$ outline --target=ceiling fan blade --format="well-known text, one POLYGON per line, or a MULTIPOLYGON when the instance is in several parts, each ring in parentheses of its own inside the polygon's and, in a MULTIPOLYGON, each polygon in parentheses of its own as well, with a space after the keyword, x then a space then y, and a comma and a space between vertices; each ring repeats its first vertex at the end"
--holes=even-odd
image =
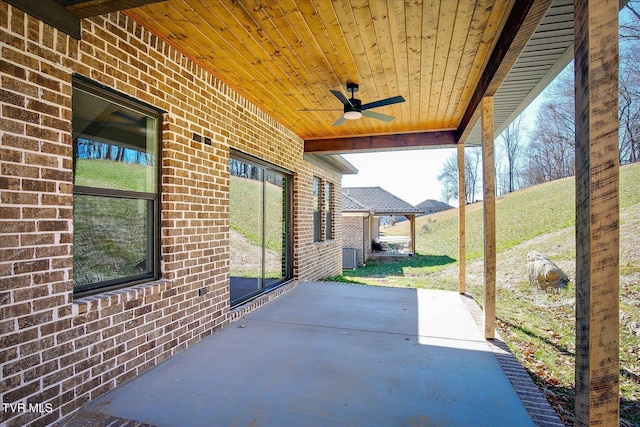
POLYGON ((333 125, 333 126, 337 126, 343 123, 346 119, 345 120, 344 116, 341 116, 333 125))
POLYGON ((333 90, 330 90, 334 95, 337 98, 344 104, 348 104, 352 106, 353 106, 351 103, 342 92, 333 90))
POLYGON ((394 118, 395 117, 391 116, 374 112, 370 111, 363 110, 362 113, 363 116, 372 118, 387 122, 391 122, 394 118))
POLYGON ((362 105, 362 110, 365 110, 379 107, 398 103, 405 102, 405 99, 401 96, 394 96, 396 97, 392 97, 385 99, 376 101, 362 105))

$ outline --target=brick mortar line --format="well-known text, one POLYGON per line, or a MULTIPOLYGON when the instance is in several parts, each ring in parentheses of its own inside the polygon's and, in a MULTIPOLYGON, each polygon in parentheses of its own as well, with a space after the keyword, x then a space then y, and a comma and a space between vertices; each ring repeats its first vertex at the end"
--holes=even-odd
MULTIPOLYGON (((565 424, 561 422, 560 418, 544 396, 539 388, 533 381, 524 368, 502 339, 497 330, 495 340, 486 340, 490 348, 522 403, 532 419, 535 425, 539 427, 565 427, 565 424)), ((479 328, 482 328, 482 311, 476 301, 470 295, 460 295, 462 301, 466 305, 479 328)))

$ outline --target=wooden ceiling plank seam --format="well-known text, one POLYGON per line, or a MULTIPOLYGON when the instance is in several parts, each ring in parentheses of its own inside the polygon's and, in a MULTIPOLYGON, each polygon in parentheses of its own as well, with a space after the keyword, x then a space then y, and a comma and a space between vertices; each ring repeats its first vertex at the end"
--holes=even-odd
POLYGON ((204 24, 206 25, 218 35, 217 39, 225 39, 226 37, 219 32, 218 28, 226 28, 229 33, 233 35, 233 39, 237 40, 241 43, 229 43, 234 47, 243 46, 242 52, 250 57, 254 57, 259 61, 269 61, 272 57, 272 50, 276 47, 266 38, 262 36, 259 43, 255 36, 260 36, 259 25, 246 9, 239 4, 236 9, 230 9, 223 3, 217 3, 227 12, 222 14, 222 9, 217 7, 214 11, 206 0, 192 0, 183 2, 186 7, 190 8, 199 16, 207 16, 208 20, 204 20, 204 24), (239 9, 243 13, 238 13, 239 9), (254 31, 249 31, 250 27, 254 31), (217 29, 214 25, 218 25, 217 29))
MULTIPOLYGON (((406 93, 401 92, 399 84, 399 79, 396 65, 397 59, 394 47, 394 40, 398 40, 392 35, 392 21, 395 21, 394 17, 390 16, 388 7, 386 2, 374 1, 370 3, 370 8, 374 31, 379 44, 381 60, 388 92, 382 95, 383 98, 400 95, 404 97, 406 93)), ((396 118, 403 117, 403 110, 407 103, 399 103, 386 107, 386 112, 396 118)), ((402 123, 402 120, 396 120, 395 123, 402 123)))
POLYGON ((395 69, 395 54, 394 50, 390 24, 391 18, 389 15, 386 2, 370 2, 369 8, 373 25, 373 31, 378 42, 378 48, 380 56, 380 64, 382 68, 385 82, 387 82, 386 87, 386 93, 379 94, 377 99, 385 98, 398 95, 399 94, 397 75, 395 69))
POLYGON ((486 25, 484 7, 475 1, 473 13, 470 20, 467 34, 467 38, 460 62, 460 69, 465 70, 466 75, 463 79, 460 72, 457 73, 454 85, 452 98, 447 107, 447 116, 449 120, 446 125, 453 126, 459 122, 459 117, 455 114, 460 110, 458 107, 464 96, 467 81, 472 70, 475 57, 474 53, 478 47, 486 25), (472 43, 472 40, 479 40, 479 43, 472 43))
MULTIPOLYGON (((350 81, 359 84, 360 90, 357 97, 367 103, 375 97, 370 96, 368 90, 375 91, 375 79, 369 61, 364 44, 363 38, 354 12, 355 5, 348 1, 333 3, 338 7, 336 14, 343 30, 345 34, 345 38, 353 59, 357 71, 357 75, 348 77, 350 81)), ((376 125, 370 120, 361 120, 347 121, 340 126, 343 128, 355 129, 357 133, 365 133, 372 130, 376 125)), ((344 93, 345 89, 343 86, 342 90, 344 93)))
POLYGON ((341 27, 336 11, 332 3, 324 0, 315 0, 314 4, 319 15, 319 17, 327 31, 327 33, 335 48, 335 52, 342 64, 344 71, 344 75, 337 76, 337 81, 332 88, 335 89, 343 89, 347 81, 353 76, 357 75, 357 69, 350 56, 350 49, 347 43, 345 34, 341 27))
POLYGON ((359 94, 364 103, 383 98, 383 94, 388 92, 385 82, 384 70, 382 66, 382 57, 380 51, 380 45, 376 37, 372 14, 368 4, 368 0, 351 0, 351 4, 353 13, 363 46, 363 51, 371 70, 373 81, 373 86, 363 87, 359 94))
MULTIPOLYGON (((357 67, 350 55, 351 49, 347 41, 347 37, 343 30, 333 3, 322 0, 314 2, 319 17, 327 31, 329 37, 335 47, 336 54, 342 65, 345 74, 335 76, 336 82, 329 88, 324 89, 326 93, 330 93, 329 89, 339 90, 346 93, 346 83, 353 80, 358 79, 359 72, 357 67)), ((339 134, 341 131, 337 126, 328 131, 326 127, 323 136, 330 136, 339 134)), ((334 100, 333 105, 341 108, 339 101, 334 100)), ((337 117, 330 118, 334 121, 337 117)))
MULTIPOLYGON (((371 102, 389 97, 391 92, 386 80, 387 76, 385 72, 383 56, 382 50, 386 42, 380 39, 379 35, 376 31, 373 13, 371 10, 369 0, 351 0, 352 9, 355 17, 364 48, 364 52, 367 58, 372 73, 373 83, 364 88, 364 92, 359 97, 363 103, 371 102)), ((382 132, 391 125, 373 118, 365 118, 363 125, 367 125, 374 133, 382 132)), ((385 110, 376 112, 387 114, 391 113, 387 107, 385 110)), ((384 21, 389 19, 383 18, 384 21)))
POLYGON ((438 107, 439 114, 436 123, 436 127, 441 128, 458 122, 450 116, 456 109, 451 106, 455 107, 460 101, 459 97, 462 90, 456 83, 461 75, 468 73, 470 65, 464 58, 465 49, 470 41, 470 28, 474 11, 473 3, 464 1, 460 1, 456 14, 449 51, 443 84, 438 107))
POLYGON ((469 131, 476 113, 482 97, 494 95, 529 39, 535 31, 551 4, 552 0, 518 0, 514 5, 501 32, 495 47, 492 51, 488 65, 484 71, 482 77, 471 98, 458 129, 458 139, 463 139, 465 134, 469 131))
POLYGON ((337 48, 325 25, 320 13, 313 2, 300 2, 298 5, 301 14, 301 18, 305 23, 310 33, 315 35, 315 42, 322 53, 327 64, 329 64, 329 68, 326 72, 326 79, 327 84, 323 91, 326 95, 322 98, 330 101, 325 101, 325 105, 334 104, 335 100, 333 96, 329 96, 329 89, 337 86, 341 83, 335 70, 338 70, 343 76, 347 71, 337 52, 337 48), (322 42, 317 41, 319 36, 322 40, 322 42))
MULTIPOLYGON (((394 64, 393 62, 395 77, 397 84, 397 93, 401 95, 406 99, 410 99, 410 92, 408 66, 408 58, 406 46, 407 36, 405 12, 404 2, 388 2, 385 4, 389 20, 389 26, 391 45, 399 48, 393 50, 394 64)), ((401 123, 410 122, 410 102, 406 102, 395 108, 396 123, 401 123)), ((373 2, 379 4, 382 2, 373 2)))
MULTIPOLYGON (((247 73, 251 67, 261 71, 257 74, 264 80, 256 79, 254 76, 245 81, 252 86, 253 97, 249 96, 246 89, 244 90, 238 85, 234 85, 234 89, 257 105, 270 105, 255 96, 256 92, 266 99, 274 99, 273 84, 284 97, 288 88, 283 82, 291 73, 286 70, 282 71, 279 67, 270 66, 271 55, 265 49, 264 45, 270 45, 272 49, 277 48, 268 39, 264 38, 260 42, 253 37, 247 29, 250 25, 256 28, 255 34, 259 36, 259 25, 247 11, 241 14, 236 11, 225 8, 226 14, 220 8, 205 16, 215 16, 217 20, 209 20, 206 24, 210 30, 205 33, 217 36, 210 43, 214 49, 225 45, 224 41, 237 40, 237 43, 229 44, 229 49, 223 48, 225 55, 224 64, 237 64, 234 68, 235 72, 247 73), (260 50, 265 54, 265 58, 257 57, 255 63, 249 60, 249 64, 238 63, 240 59, 250 58, 250 54, 244 52, 259 52, 260 50), (221 28, 227 29, 227 33, 222 35, 215 25, 216 23, 221 28), (238 20, 238 16, 243 16, 247 19, 244 23, 238 20), (255 82, 260 83, 260 88, 255 88, 255 82), (238 44, 242 50, 238 53, 238 44), (235 37, 230 37, 228 33, 232 34, 235 37), (259 48, 254 49, 259 44, 259 48)), ((209 8, 208 4, 201 0, 189 2, 193 5, 195 14, 204 16, 209 8)), ((217 64, 211 64, 210 70, 215 70, 217 64)), ((272 115, 278 112, 264 108, 272 115)), ((209 40, 211 36, 205 36, 209 40)))
POLYGON ((373 74, 370 68, 369 62, 365 52, 365 48, 363 42, 353 11, 353 6, 349 0, 335 5, 341 6, 341 10, 338 10, 338 19, 342 19, 342 28, 345 33, 346 40, 357 70, 357 76, 349 76, 351 81, 360 85, 359 98, 364 95, 368 96, 366 93, 369 86, 373 84, 373 74))
MULTIPOLYGON (((211 50, 217 49, 224 53, 224 64, 236 64, 239 59, 246 62, 233 67, 232 72, 236 73, 241 83, 245 81, 247 86, 252 85, 251 95, 237 83, 231 86, 254 104, 263 106, 264 110, 273 117, 276 112, 266 107, 267 103, 261 97, 268 99, 273 96, 273 89, 266 82, 278 86, 281 79, 271 74, 272 69, 263 66, 261 62, 254 64, 246 59, 250 56, 248 51, 244 54, 239 55, 236 46, 232 45, 233 38, 230 34, 220 35, 209 19, 205 24, 208 28, 207 35, 199 28, 192 34, 202 34, 196 40, 198 46, 211 46, 211 50), (260 75, 267 78, 264 83, 256 79, 249 71, 252 66, 261 70, 260 75), (213 40, 210 35, 219 35, 213 40), (261 83, 258 88, 255 83, 261 83), (243 74, 247 77, 239 77, 243 74)), ((205 67, 208 71, 217 76, 216 65, 206 61, 204 63, 192 54, 187 54, 193 59, 205 67)), ((178 29, 183 28, 174 20, 169 20, 162 23, 169 28, 173 25, 177 25, 178 29)), ((193 9, 196 15, 204 15, 205 9, 193 9)), ((217 17, 224 17, 223 11, 217 10, 213 15, 217 17)), ((225 28, 229 28, 228 24, 223 21, 216 22, 225 28)), ((190 4, 203 7, 207 6, 197 2, 190 2, 190 4)), ((238 39, 241 46, 246 46, 246 41, 238 39)), ((190 7, 184 3, 185 11, 190 7)), ((287 89, 281 85, 280 90, 287 89)))
MULTIPOLYGON (((269 7, 262 7, 267 19, 272 25, 269 31, 270 37, 277 36, 280 43, 280 54, 301 78, 303 89, 307 85, 315 86, 318 90, 308 90, 305 94, 305 100, 317 105, 322 105, 320 99, 316 97, 315 93, 321 93, 328 83, 327 74, 316 60, 315 56, 311 53, 311 49, 315 50, 313 44, 318 45, 313 41, 309 44, 305 44, 303 40, 315 40, 307 25, 295 26, 291 21, 290 11, 298 9, 296 5, 287 4, 287 10, 283 9, 282 2, 268 2, 269 7), (301 37, 299 32, 306 29, 311 37, 301 37)), ((325 95, 325 104, 330 99, 325 95)), ((318 55, 324 57, 324 52, 318 55)))
POLYGON ((452 57, 452 45, 455 33, 455 24, 460 6, 460 3, 465 0, 460 0, 456 2, 442 2, 447 7, 441 7, 438 22, 438 30, 436 40, 436 47, 435 62, 436 66, 433 70, 433 76, 431 80, 431 101, 429 104, 429 112, 434 111, 433 120, 436 127, 440 127, 443 115, 442 108, 443 99, 448 95, 445 91, 447 71, 448 67, 458 67, 457 63, 449 65, 451 62, 455 62, 452 57))
MULTIPOLYGON (((204 62, 200 59, 198 59, 198 53, 194 51, 187 46, 180 46, 175 44, 171 39, 167 39, 163 34, 156 32, 154 28, 150 28, 146 23, 149 19, 140 19, 140 14, 136 14, 135 16, 130 16, 130 18, 163 40, 183 55, 191 59, 196 64, 209 72, 219 80, 223 82, 230 87, 234 87, 225 79, 212 72, 209 65, 204 62)), ((166 28, 171 31, 171 26, 167 24, 166 28)), ((169 24, 173 24, 172 20, 169 24)), ((243 80, 241 76, 239 80, 243 80)))
MULTIPOLYGON (((260 11, 267 16, 263 8, 257 5, 254 11, 255 16, 238 4, 244 11, 244 13, 234 13, 234 10, 228 9, 228 16, 237 20, 239 16, 247 16, 248 21, 253 23, 256 29, 254 36, 247 32, 247 36, 259 44, 258 37, 273 50, 269 60, 258 64, 268 69, 264 72, 258 73, 263 76, 271 76, 267 81, 279 89, 279 93, 286 98, 292 100, 293 107, 287 108, 286 103, 278 102, 278 98, 265 84, 265 96, 270 97, 275 100, 270 105, 278 105, 279 112, 272 111, 279 114, 284 125, 290 128, 301 123, 305 123, 306 133, 312 133, 312 129, 321 129, 316 120, 310 117, 300 119, 297 109, 303 108, 301 100, 292 95, 291 90, 293 84, 304 88, 305 81, 292 63, 288 55, 281 55, 282 59, 276 61, 276 52, 282 52, 281 47, 278 42, 270 37, 273 33, 264 30, 264 20, 258 21, 260 11)), ((240 27, 226 20, 227 28, 236 28, 240 33, 247 28, 241 21, 237 21, 240 27)), ((231 56, 235 58, 236 54, 231 56)))
MULTIPOLYGON (((411 123, 420 123, 421 117, 421 112, 419 107, 423 98, 421 92, 423 82, 421 78, 422 64, 421 65, 424 31, 424 27, 422 18, 423 14, 422 6, 421 2, 404 2, 405 12, 406 43, 407 57, 407 67, 409 90, 407 99, 409 103, 409 119, 411 123)), ((426 83, 430 84, 430 80, 426 83)))
POLYGON ((414 119, 425 128, 429 128, 433 127, 435 115, 431 110, 430 99, 433 88, 433 80, 437 65, 436 56, 436 47, 438 32, 439 19, 443 5, 443 0, 424 0, 421 13, 422 15, 421 23, 422 27, 420 38, 421 42, 420 57, 420 71, 421 79, 419 83, 419 100, 417 114, 414 119))
POLYGON ((288 53, 281 43, 281 39, 274 39, 274 35, 273 31, 268 31, 264 24, 270 22, 267 11, 261 5, 256 7, 252 15, 243 5, 238 3, 234 9, 227 9, 230 17, 236 19, 241 29, 244 29, 248 38, 256 40, 259 45, 263 44, 270 46, 269 57, 263 63, 269 70, 276 83, 290 81, 290 85, 282 84, 281 87, 285 96, 291 89, 292 84, 298 85, 303 88, 306 79, 300 72, 291 62, 288 53), (233 13, 237 9, 241 9, 245 13, 233 13), (249 27, 254 27, 254 31, 246 31, 249 27), (240 17, 246 17, 242 21, 240 17))
MULTIPOLYGON (((480 7, 484 9, 490 8, 489 17, 485 20, 485 24, 483 28, 482 39, 474 55, 473 64, 465 84, 461 99, 470 100, 477 84, 487 66, 491 52, 498 38, 497 36, 501 30, 504 24, 501 19, 513 6, 513 0, 508 0, 499 2, 487 1, 485 0, 480 7)), ((456 128, 462 120, 464 112, 467 107, 466 103, 460 103, 456 109, 455 117, 458 117, 460 121, 456 124, 456 128)))

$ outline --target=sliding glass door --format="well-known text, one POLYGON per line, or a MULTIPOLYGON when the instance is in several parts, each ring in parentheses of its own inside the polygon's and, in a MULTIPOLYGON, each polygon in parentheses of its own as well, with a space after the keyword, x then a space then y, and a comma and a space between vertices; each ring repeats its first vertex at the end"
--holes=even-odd
POLYGON ((290 176, 284 172, 252 160, 238 156, 230 159, 230 295, 232 305, 241 302, 266 290, 286 280, 291 277, 289 224, 290 216, 290 176))

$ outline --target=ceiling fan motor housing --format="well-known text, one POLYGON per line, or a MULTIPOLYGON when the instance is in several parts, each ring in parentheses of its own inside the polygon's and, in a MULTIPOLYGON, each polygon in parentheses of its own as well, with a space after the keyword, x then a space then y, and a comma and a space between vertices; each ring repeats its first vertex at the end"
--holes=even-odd
POLYGON ((344 104, 344 112, 353 111, 361 111, 362 109, 362 104, 361 100, 353 98, 349 99, 350 103, 348 103, 344 104))
POLYGON ((354 120, 359 119, 362 115, 362 110, 361 106, 362 106, 361 100, 352 97, 349 101, 349 103, 344 104, 344 111, 343 118, 350 120, 354 120))

